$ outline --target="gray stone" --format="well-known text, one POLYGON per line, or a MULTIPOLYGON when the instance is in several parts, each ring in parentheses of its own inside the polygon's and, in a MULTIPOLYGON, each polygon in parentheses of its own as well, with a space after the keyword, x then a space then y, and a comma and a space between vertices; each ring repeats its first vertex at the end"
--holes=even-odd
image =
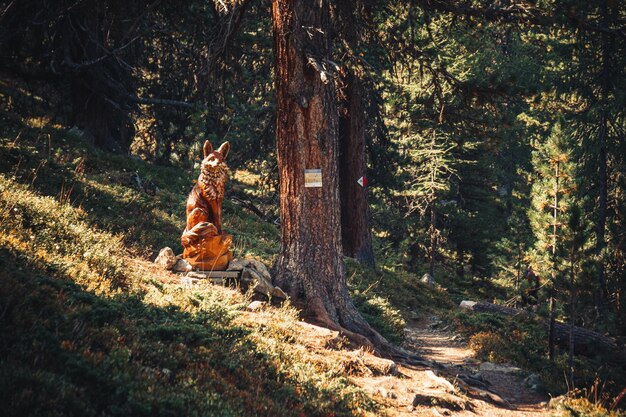
POLYGON ((484 383, 485 382, 486 382, 482 374, 478 373, 473 373, 475 374, 470 375, 470 379, 471 378, 484 383))
POLYGON ((159 253, 154 262, 168 270, 170 270, 177 264, 177 259, 172 249, 168 247, 164 247, 159 253))
POLYGON ((281 289, 272 285, 272 279, 268 269, 263 263, 254 259, 239 259, 231 261, 229 265, 229 270, 241 270, 241 282, 243 289, 252 286, 254 292, 264 295, 271 298, 287 299, 288 295, 281 289))
POLYGON ((189 262, 183 259, 181 259, 177 261, 172 270, 174 272, 187 272, 192 270, 193 268, 189 262))
POLYGON ((539 392, 543 391, 543 385, 540 378, 537 374, 532 374, 525 378, 523 382, 525 387, 529 388, 530 389, 535 392, 539 392))
POLYGON ((398 368, 397 364, 393 361, 392 360, 382 359, 381 362, 380 360, 381 364, 379 371, 380 371, 382 375, 398 375, 398 368))
POLYGON ((236 258, 233 258, 229 263, 227 269, 229 271, 240 271, 244 269, 245 268, 244 263, 240 260, 236 258))
POLYGON ((242 273, 242 283, 246 283, 249 285, 254 285, 253 290, 258 293, 265 295, 269 297, 273 288, 270 282, 264 279, 256 270, 249 268, 245 268, 242 273))
POLYGON ((262 310, 265 308, 266 302, 262 301, 252 301, 246 308, 246 310, 252 312, 257 312, 262 310))
POLYGON ((563 395, 549 399, 548 406, 549 409, 558 410, 563 410, 567 401, 567 397, 566 395, 563 395))
POLYGON ((505 364, 496 364, 489 362, 484 362, 479 366, 480 371, 497 372, 507 374, 512 374, 521 372, 520 368, 505 364))
POLYGON ((473 301, 466 300, 462 300, 460 304, 460 308, 472 310, 473 308, 477 303, 473 301))
POLYGON ((377 393, 383 398, 392 399, 396 399, 397 397, 395 393, 386 389, 381 387, 382 388, 378 388, 377 393))
POLYGON ((73 126, 73 127, 69 129, 67 133, 77 138, 81 139, 85 137, 86 136, 86 132, 78 127, 77 126, 73 126))
POLYGON ((422 283, 433 286, 437 284, 436 283, 433 277, 429 273, 425 273, 420 280, 422 283))
POLYGON ((247 259, 247 264, 246 266, 256 271, 267 281, 271 283, 272 279, 272 278, 266 266, 261 262, 257 260, 253 259, 247 259))

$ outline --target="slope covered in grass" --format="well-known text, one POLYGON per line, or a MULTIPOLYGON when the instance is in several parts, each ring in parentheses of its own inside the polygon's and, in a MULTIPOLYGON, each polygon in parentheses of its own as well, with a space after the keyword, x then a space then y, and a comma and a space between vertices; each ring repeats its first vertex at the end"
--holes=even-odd
MULTIPOLYGON (((164 245, 180 251, 179 238, 184 225, 184 203, 195 173, 155 165, 127 156, 109 154, 94 148, 73 132, 40 120, 4 113, 0 138, 0 363, 0 403, 11 404, 6 415, 214 415, 218 416, 329 415, 371 415, 377 407, 371 399, 349 382, 343 364, 323 353, 313 358, 293 333, 298 313, 289 306, 274 310, 269 321, 248 320, 242 312, 249 299, 236 291, 204 284, 184 287, 173 276, 150 267, 148 260, 164 245), (135 176, 158 187, 156 195, 137 187, 135 176)), ((390 301, 397 285, 389 274, 366 272, 354 264, 349 278, 360 309, 388 337, 401 341, 404 319, 390 301)), ((278 249, 278 228, 225 201, 225 227, 235 236, 234 255, 259 259, 270 265, 278 249)), ((246 194, 248 185, 232 179, 228 193, 246 194)))
MULTIPOLYGON (((174 276, 149 265, 159 248, 170 245, 179 254, 182 250, 179 241, 184 224, 185 199, 197 174, 194 170, 155 165, 130 156, 111 154, 92 147, 78 132, 50 122, 44 111, 40 116, 25 116, 6 110, 0 116, 0 403, 11 404, 6 415, 139 415, 310 416, 372 415, 381 412, 373 400, 349 380, 356 366, 352 353, 334 354, 321 345, 314 354, 295 329, 298 312, 291 307, 273 308, 266 319, 251 318, 243 311, 250 299, 236 291, 204 284, 183 287, 174 276)), ((348 261, 349 285, 359 310, 384 335, 392 341, 402 342, 407 315, 432 308, 435 300, 445 298, 445 292, 418 283, 415 276, 385 269, 370 271, 348 261)), ((270 266, 279 248, 279 228, 234 204, 227 196, 256 197, 255 174, 238 171, 231 176, 224 205, 225 228, 234 236, 234 254, 238 257, 255 257, 270 266)), ((340 339, 332 344, 345 345, 340 339)))
MULTIPOLYGON (((133 257, 170 243, 174 248, 180 235, 182 204, 188 185, 176 193, 177 177, 173 168, 154 167, 127 157, 104 155, 63 132, 51 135, 58 144, 43 152, 34 133, 46 130, 23 126, 17 139, 4 136, 0 143, 2 162, 0 178, 0 403, 11 406, 2 410, 8 416, 43 415, 209 415, 213 416, 336 415, 368 415, 375 406, 364 394, 351 385, 337 369, 309 361, 305 354, 293 349, 294 339, 287 330, 296 323, 296 311, 287 306, 274 312, 272 320, 261 326, 239 319, 248 298, 233 290, 202 284, 186 287, 164 274, 155 274, 133 257), (167 178, 156 197, 141 192, 115 178, 132 169, 144 177, 167 178)), ((240 255, 271 255, 272 244, 253 245, 253 240, 240 247, 240 255)), ((274 229, 258 223, 248 232, 269 241, 274 229)), ((231 213, 231 226, 255 223, 241 213, 231 213)))
POLYGON ((188 288, 136 273, 118 236, 97 231, 80 219, 85 215, 81 210, 40 195, 0 175, 0 207, 2 211, 0 242, 0 353, 0 402, 11 405, 7 415, 233 415, 362 415, 366 401, 339 376, 309 364, 303 358, 288 353, 289 343, 282 334, 272 334, 278 328, 293 325, 295 314, 289 307, 281 309, 266 329, 248 328, 232 321, 245 304, 245 297, 234 291, 204 284, 188 288))

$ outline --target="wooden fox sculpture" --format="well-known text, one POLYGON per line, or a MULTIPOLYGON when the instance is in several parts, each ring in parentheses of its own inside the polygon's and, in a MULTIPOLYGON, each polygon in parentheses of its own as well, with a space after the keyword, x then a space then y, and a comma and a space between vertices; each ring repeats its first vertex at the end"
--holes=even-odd
POLYGON ((215 152, 211 144, 207 139, 203 147, 203 157, 199 178, 188 197, 186 207, 187 223, 181 241, 184 248, 195 245, 205 237, 222 235, 222 205, 225 184, 228 176, 228 167, 225 160, 230 148, 229 142, 224 142, 215 152))

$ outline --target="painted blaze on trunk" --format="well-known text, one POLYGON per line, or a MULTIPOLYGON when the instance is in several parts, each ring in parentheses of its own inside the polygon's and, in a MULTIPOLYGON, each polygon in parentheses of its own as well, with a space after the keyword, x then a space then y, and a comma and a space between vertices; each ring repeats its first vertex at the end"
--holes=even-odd
POLYGON ((281 252, 274 266, 275 283, 290 294, 295 303, 304 307, 306 313, 328 327, 362 334, 378 345, 384 341, 361 317, 352 304, 347 288, 342 254, 338 160, 338 113, 334 80, 334 64, 329 60, 330 30, 329 6, 327 1, 303 1, 273 0, 273 9, 277 116, 277 151, 280 182, 281 252), (321 169, 322 187, 305 188, 305 170, 321 169))
POLYGON ((339 158, 341 209, 341 227, 343 251, 345 255, 356 259, 363 264, 371 268, 375 268, 375 263, 369 226, 369 208, 367 196, 367 180, 359 184, 358 179, 366 175, 365 142, 365 112, 363 98, 363 85, 356 75, 350 72, 344 81, 347 86, 345 92, 347 99, 345 105, 345 114, 339 120, 340 154, 339 158))

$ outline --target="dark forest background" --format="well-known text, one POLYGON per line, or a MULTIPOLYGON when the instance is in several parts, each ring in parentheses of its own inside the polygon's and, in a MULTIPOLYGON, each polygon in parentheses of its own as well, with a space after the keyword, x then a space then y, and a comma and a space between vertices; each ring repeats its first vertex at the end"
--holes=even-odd
MULTIPOLYGON (((430 0, 394 1, 349 0, 331 4, 331 59, 325 66, 336 86, 340 116, 349 113, 350 98, 358 93, 363 112, 350 114, 363 126, 367 170, 354 176, 367 175, 373 252, 378 268, 405 271, 418 277, 426 273, 454 288, 485 288, 484 294, 506 305, 534 308, 543 316, 571 322, 624 340, 626 329, 626 3, 614 0, 466 1, 430 0), (540 291, 529 299, 527 271, 530 265, 540 278, 540 291)), ((230 168, 255 174, 255 192, 237 196, 270 223, 278 221, 278 174, 275 144, 274 46, 270 2, 253 0, 221 1, 20 0, 0 2, 0 88, 4 113, 28 114, 75 133, 107 153, 125 154, 159 165, 194 173, 203 142, 231 142, 230 168)), ((344 164, 354 155, 341 155, 344 164)))

